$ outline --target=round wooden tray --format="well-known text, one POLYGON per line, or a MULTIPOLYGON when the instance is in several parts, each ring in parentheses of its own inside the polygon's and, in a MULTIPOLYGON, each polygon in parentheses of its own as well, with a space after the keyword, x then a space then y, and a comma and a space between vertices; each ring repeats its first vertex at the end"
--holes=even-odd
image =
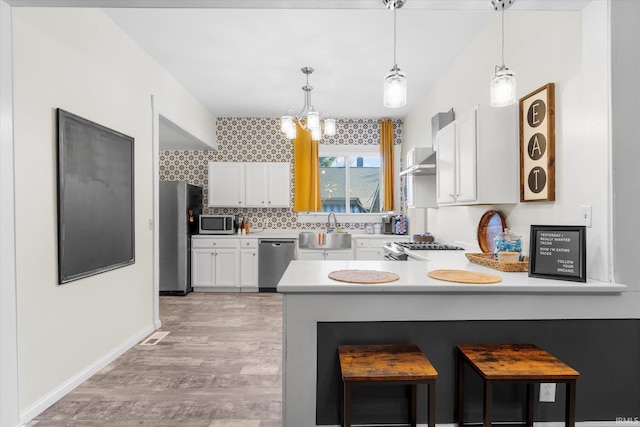
POLYGON ((477 230, 477 239, 481 250, 485 253, 493 253, 494 249, 494 238, 505 230, 506 226, 506 222, 504 217, 501 212, 494 210, 486 211, 481 218, 477 230))
POLYGON ((399 279, 399 275, 390 272, 371 270, 339 270, 329 273, 328 277, 334 280, 343 282, 363 284, 372 284, 393 282, 399 279))
POLYGON ((489 284, 501 282, 501 277, 484 273, 461 270, 447 270, 443 269, 441 270, 434 270, 428 273, 428 276, 435 279, 452 282, 474 284, 489 284))

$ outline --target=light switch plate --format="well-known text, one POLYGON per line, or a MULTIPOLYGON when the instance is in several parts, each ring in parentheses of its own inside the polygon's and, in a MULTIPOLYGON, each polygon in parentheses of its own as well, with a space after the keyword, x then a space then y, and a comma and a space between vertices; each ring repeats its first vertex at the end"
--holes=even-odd
POLYGON ((587 227, 591 227, 592 225, 592 206, 590 205, 582 205, 581 208, 581 224, 587 227))

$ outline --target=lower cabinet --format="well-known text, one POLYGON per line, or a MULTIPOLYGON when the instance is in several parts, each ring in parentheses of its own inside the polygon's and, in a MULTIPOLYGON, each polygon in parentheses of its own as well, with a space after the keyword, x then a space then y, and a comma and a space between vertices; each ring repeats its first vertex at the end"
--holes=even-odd
POLYGON ((354 237, 353 241, 353 245, 355 248, 355 260, 383 260, 385 253, 383 247, 387 241, 395 242, 402 241, 408 241, 410 236, 402 235, 375 235, 375 237, 370 235, 366 237, 354 237))
POLYGON ((256 292, 259 290, 258 285, 258 239, 241 239, 240 260, 240 286, 242 292, 256 292))
POLYGON ((240 258, 239 239, 192 239, 192 286, 195 291, 210 291, 214 290, 225 291, 240 291, 240 258))
POLYGON ((349 260, 353 259, 353 250, 310 250, 298 249, 297 259, 300 260, 349 260))

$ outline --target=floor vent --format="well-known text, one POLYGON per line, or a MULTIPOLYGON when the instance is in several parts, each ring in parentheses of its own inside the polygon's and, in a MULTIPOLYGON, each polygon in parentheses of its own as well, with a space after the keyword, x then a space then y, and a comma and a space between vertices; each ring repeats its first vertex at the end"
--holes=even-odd
POLYGON ((142 342, 140 345, 152 346, 155 345, 167 336, 170 333, 167 331, 159 331, 154 333, 142 342))

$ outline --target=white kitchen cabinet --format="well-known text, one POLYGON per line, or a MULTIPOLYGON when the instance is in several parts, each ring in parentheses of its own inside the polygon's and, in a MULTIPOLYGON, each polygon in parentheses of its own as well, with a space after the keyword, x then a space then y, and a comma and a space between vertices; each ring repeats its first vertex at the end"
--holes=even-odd
POLYGON ((459 117, 437 133, 437 162, 436 185, 438 205, 506 204, 519 202, 518 188, 519 184, 518 135, 517 105, 498 108, 479 106, 459 117))
POLYGON ((297 260, 350 260, 354 259, 354 255, 352 250, 310 250, 298 249, 297 260))
POLYGON ((357 260, 375 260, 379 261, 384 259, 384 249, 385 242, 390 241, 394 242, 401 241, 409 241, 409 236, 393 235, 381 235, 369 236, 357 237, 354 236, 355 258, 357 260))
POLYGON ((242 292, 258 291, 258 270, 259 266, 258 255, 258 239, 240 239, 240 286, 242 292))
POLYGON ((290 207, 290 162, 252 162, 248 163, 232 162, 209 162, 209 178, 208 189, 209 193, 208 206, 213 207, 290 207))
POLYGON ((277 162, 275 163, 245 163, 245 206, 250 207, 290 207, 290 163, 286 162, 277 162))
POLYGON ((208 207, 241 207, 245 205, 245 167, 244 163, 234 162, 209 162, 208 169, 208 207))
POLYGON ((192 286, 195 291, 211 291, 215 290, 228 291, 239 291, 240 287, 240 260, 239 239, 192 239, 192 286))

